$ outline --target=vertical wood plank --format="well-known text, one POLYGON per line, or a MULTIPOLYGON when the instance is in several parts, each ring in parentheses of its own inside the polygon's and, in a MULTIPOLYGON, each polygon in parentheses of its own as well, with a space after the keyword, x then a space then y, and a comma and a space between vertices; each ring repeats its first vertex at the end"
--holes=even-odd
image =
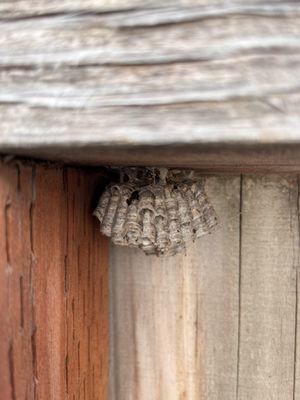
POLYGON ((64 270, 62 271, 65 275, 64 286, 66 314, 65 319, 67 336, 65 351, 66 383, 68 398, 93 399, 107 399, 108 367, 108 241, 100 234, 97 221, 91 216, 91 196, 97 183, 101 183, 102 177, 73 169, 68 169, 64 181, 64 189, 66 193, 68 237, 66 239, 66 252, 64 260, 64 270))
POLYGON ((101 175, 78 169, 32 165, 17 164, 0 166, 0 232, 1 237, 0 301, 1 324, 0 329, 0 378, 1 395, 5 400, 32 399, 106 399, 108 374, 108 320, 107 241, 98 233, 97 224, 91 216, 91 199, 94 189, 102 180, 101 175))
POLYGON ((298 217, 298 185, 296 176, 256 176, 244 176, 242 195, 242 221, 241 230, 242 234, 241 283, 241 302, 239 358, 239 376, 238 399, 244 400, 279 399, 295 399, 294 394, 294 363, 296 316, 296 270, 298 263, 299 246, 298 217))
POLYGON ((233 400, 236 394, 238 345, 239 237, 240 177, 212 177, 207 179, 206 188, 220 217, 221 225, 216 232, 196 242, 185 255, 165 259, 145 256, 139 251, 117 247, 111 247, 111 369, 110 398, 117 400, 139 399, 148 400, 181 400, 186 399, 233 400))
POLYGON ((1 248, 0 255, 0 314, 1 318, 0 329, 0 377, 1 399, 14 400, 26 398, 34 399, 33 361, 34 357, 31 350, 32 322, 32 297, 31 286, 32 282, 31 265, 30 209, 32 200, 31 195, 32 180, 31 175, 31 168, 27 167, 21 168, 16 164, 14 166, 0 165, 0 244, 1 248))
POLYGON ((34 260, 33 266, 34 326, 34 331, 32 339, 33 351, 36 355, 35 360, 35 377, 37 398, 45 398, 54 399, 55 395, 62 399, 65 393, 64 376, 64 354, 61 347, 66 340, 64 300, 64 276, 63 272, 65 249, 66 223, 62 174, 53 169, 38 168, 34 172, 33 204, 31 209, 32 219, 32 249, 34 260), (52 188, 51 193, 48 188, 52 188), (52 368, 53 364, 57 368, 52 368))
POLYGON ((298 234, 298 244, 296 241, 296 246, 297 250, 295 260, 296 258, 296 271, 295 294, 295 332, 294 355, 294 375, 293 400, 297 400, 300 399, 300 355, 299 351, 300 347, 300 330, 299 326, 300 318, 299 311, 300 313, 300 303, 299 305, 300 298, 299 294, 300 274, 300 177, 298 174, 297 179, 298 191, 297 208, 298 206, 297 212, 298 234))

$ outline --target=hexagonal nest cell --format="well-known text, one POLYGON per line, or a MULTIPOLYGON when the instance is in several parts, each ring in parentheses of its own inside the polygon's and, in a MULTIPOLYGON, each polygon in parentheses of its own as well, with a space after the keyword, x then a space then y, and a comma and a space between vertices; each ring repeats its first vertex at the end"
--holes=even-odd
POLYGON ((217 217, 214 209, 206 195, 203 183, 193 177, 193 171, 188 172, 173 170, 150 168, 126 168, 120 170, 120 183, 110 183, 101 195, 99 202, 93 214, 99 219, 101 232, 112 239, 113 244, 140 248, 148 255, 154 254, 158 256, 169 255, 185 252, 188 244, 201 236, 211 232, 217 223, 217 217))

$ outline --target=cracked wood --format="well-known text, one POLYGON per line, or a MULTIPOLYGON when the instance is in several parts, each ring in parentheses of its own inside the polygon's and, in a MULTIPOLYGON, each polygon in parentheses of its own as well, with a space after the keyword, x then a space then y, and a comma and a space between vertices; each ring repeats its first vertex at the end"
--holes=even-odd
POLYGON ((33 399, 94 399, 107 399, 108 364, 107 255, 107 242, 98 233, 97 225, 91 216, 93 191, 103 179, 102 174, 71 168, 16 163, 0 165, 0 206, 2 211, 0 228, 0 312, 1 316, 0 335, 0 376, 1 398, 6 400, 33 399))
MULTIPOLYGON (((300 121, 299 117, 300 39, 300 5, 296 1, 254 0, 246 3, 240 0, 221 1, 169 0, 162 5, 157 0, 103 1, 72 2, 68 0, 50 2, 27 0, 17 0, 0 4, 0 86, 0 145, 1 151, 90 164, 109 163, 152 164, 151 155, 144 159, 142 146, 153 145, 162 146, 193 145, 185 151, 190 157, 184 157, 182 152, 173 157, 169 149, 164 151, 164 163, 184 166, 188 158, 190 167, 207 165, 205 146, 216 143, 250 145, 257 146, 257 152, 269 144, 290 144, 295 160, 299 158, 300 121), (199 158, 193 152, 195 146, 202 152, 199 158), (114 146, 118 146, 118 154, 114 153, 114 146)), ((290 153, 282 152, 282 160, 274 155, 273 164, 290 165, 290 153)), ((247 156, 251 166, 263 164, 265 160, 255 154, 247 156)), ((227 154, 227 163, 235 165, 245 159, 241 156, 233 158, 227 154)), ((214 162, 222 166, 217 153, 213 155, 214 162)))

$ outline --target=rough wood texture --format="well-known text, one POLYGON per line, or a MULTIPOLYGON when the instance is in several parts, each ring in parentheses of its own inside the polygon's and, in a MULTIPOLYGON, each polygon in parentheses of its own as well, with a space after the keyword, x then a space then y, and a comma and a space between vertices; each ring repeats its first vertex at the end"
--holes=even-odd
POLYGON ((100 175, 77 170, 37 165, 33 166, 17 163, 13 165, 0 165, 1 244, 0 261, 0 312, 1 316, 0 335, 0 376, 1 398, 6 400, 33 399, 73 399, 107 399, 108 359, 108 320, 107 241, 98 234, 98 229, 91 216, 91 196, 96 184, 102 179, 100 175))
POLYGON ((187 255, 163 261, 154 257, 147 258, 140 252, 111 247, 111 367, 110 398, 118 400, 126 399, 203 400, 244 400, 281 399, 294 400, 299 398, 299 324, 297 271, 299 267, 299 225, 298 184, 296 175, 207 177, 206 188, 220 217, 221 225, 219 230, 193 245, 187 255))
POLYGON ((111 299, 112 305, 111 348, 112 352, 111 379, 111 398, 121 400, 130 398, 147 400, 158 399, 174 400, 181 399, 226 399, 231 400, 235 397, 238 338, 238 322, 237 318, 238 302, 239 262, 239 178, 212 178, 206 188, 209 195, 213 198, 215 207, 223 226, 212 235, 203 238, 184 256, 178 256, 163 260, 152 257, 146 257, 138 251, 127 250, 116 247, 111 248, 111 299))
MULTIPOLYGON (((151 155, 143 159, 143 150, 127 152, 120 157, 112 152, 112 146, 120 146, 120 151, 146 145, 192 144, 207 145, 220 142, 230 144, 236 143, 258 145, 273 143, 298 143, 297 156, 300 152, 299 84, 300 74, 300 4, 294 1, 260 0, 243 1, 169 0, 164 2, 135 0, 75 1, 66 0, 44 1, 18 0, 0 3, 0 114, 0 151, 88 163, 152 163, 151 155)), ((185 165, 184 156, 179 152, 173 159, 164 157, 164 163, 185 165)), ((206 163, 191 150, 188 164, 206 163)), ((290 164, 290 157, 283 152, 284 163, 290 164)), ((213 160, 222 165, 216 154, 213 160)), ((273 162, 283 162, 274 157, 273 162)), ((265 164, 262 156, 259 163, 265 164)), ((231 159, 232 166, 237 160, 231 159)))
POLYGON ((295 368, 298 364, 298 357, 295 346, 298 327, 297 314, 297 296, 296 273, 299 261, 298 183, 297 176, 290 176, 281 178, 252 176, 243 180, 242 195, 241 256, 240 338, 239 347, 239 399, 299 399, 300 393, 295 393, 295 368))

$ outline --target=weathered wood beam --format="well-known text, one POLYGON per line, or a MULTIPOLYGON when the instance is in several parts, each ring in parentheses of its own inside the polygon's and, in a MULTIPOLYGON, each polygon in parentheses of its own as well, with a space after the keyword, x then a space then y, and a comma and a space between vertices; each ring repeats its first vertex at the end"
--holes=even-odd
MULTIPOLYGON (((299 158, 300 133, 300 3, 292 1, 226 1, 166 1, 163 6, 157 1, 103 1, 71 2, 67 0, 53 2, 21 0, 1 3, 0 8, 0 151, 73 162, 96 164, 125 162, 130 164, 175 164, 168 152, 176 154, 175 165, 186 166, 186 158, 193 167, 201 167, 208 162, 205 155, 212 145, 218 144, 226 147, 220 158, 228 157, 228 149, 236 155, 225 162, 233 167, 244 162, 243 148, 253 152, 243 164, 264 164, 264 160, 257 162, 263 152, 269 152, 269 144, 292 146, 271 162, 287 168, 293 158, 299 158), (146 146, 155 146, 151 156, 143 160, 143 151, 146 146), (156 160, 155 150, 164 155, 162 161, 156 160)), ((217 153, 213 159, 213 164, 223 168, 217 153)))
POLYGON ((260 145, 256 146, 246 145, 230 145, 222 142, 216 146, 191 144, 187 145, 172 145, 156 146, 146 145, 142 146, 88 145, 82 145, 52 146, 46 145, 9 147, 6 152, 43 159, 55 160, 72 164, 109 165, 122 165, 159 166, 176 167, 198 169, 204 173, 229 172, 270 172, 274 171, 281 172, 300 172, 300 145, 260 145))
MULTIPOLYGON (((103 0, 100 2, 96 0, 86 0, 84 3, 80 0, 54 0, 50 2, 46 0, 15 0, 7 2, 1 2, 0 7, 1 15, 6 18, 12 18, 32 17, 36 16, 62 13, 83 12, 114 13, 118 12, 129 13, 137 11, 143 15, 145 11, 161 8, 163 4, 158 0, 103 0)), ((221 13, 241 13, 245 12, 256 14, 264 13, 274 15, 278 13, 290 13, 297 8, 297 3, 292 1, 283 0, 279 1, 273 0, 254 0, 246 3, 242 0, 228 0, 225 2, 222 0, 165 0, 163 10, 161 14, 166 16, 163 18, 182 18, 176 10, 187 8, 191 11, 184 12, 182 17, 186 18, 186 14, 194 13, 197 9, 201 8, 202 14, 210 16, 218 15, 221 13)))

